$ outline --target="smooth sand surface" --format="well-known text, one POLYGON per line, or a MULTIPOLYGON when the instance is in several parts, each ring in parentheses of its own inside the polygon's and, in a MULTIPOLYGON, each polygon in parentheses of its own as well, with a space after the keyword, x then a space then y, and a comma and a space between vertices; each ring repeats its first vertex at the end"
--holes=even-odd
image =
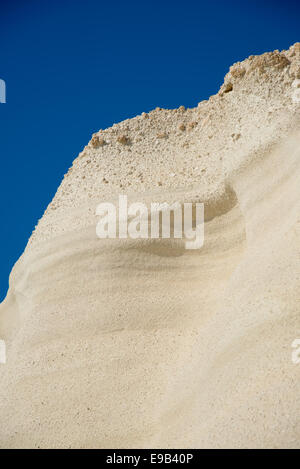
POLYGON ((8 296, 0 307, 0 337, 7 343, 7 365, 0 365, 0 448, 300 448, 300 366, 292 362, 292 342, 300 337, 299 288, 300 262, 300 102, 297 98, 300 80, 300 43, 286 51, 255 56, 232 66, 218 94, 193 109, 157 110, 117 124, 96 134, 74 162, 33 234, 23 254, 12 271, 8 296), (119 194, 127 194, 134 201, 205 202, 205 243, 201 250, 185 250, 183 240, 97 239, 95 206, 104 201, 115 201, 119 194))

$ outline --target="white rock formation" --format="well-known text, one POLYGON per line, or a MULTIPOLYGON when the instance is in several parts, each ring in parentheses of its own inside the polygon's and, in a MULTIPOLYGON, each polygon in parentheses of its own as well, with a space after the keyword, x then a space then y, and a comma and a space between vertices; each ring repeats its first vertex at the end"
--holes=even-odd
POLYGON ((300 447, 300 366, 292 362, 292 342, 300 337, 299 288, 300 232, 299 216, 300 156, 298 83, 300 76, 300 43, 286 51, 254 56, 231 67, 220 92, 194 109, 155 110, 98 132, 75 160, 11 274, 9 293, 0 308, 0 338, 7 343, 7 363, 0 365, 0 448, 131 448, 138 447, 165 448, 285 448, 300 447), (96 205, 103 201, 115 200, 120 193, 128 194, 133 201, 205 201, 205 246, 199 251, 185 251, 182 240, 101 240, 96 237, 96 205))

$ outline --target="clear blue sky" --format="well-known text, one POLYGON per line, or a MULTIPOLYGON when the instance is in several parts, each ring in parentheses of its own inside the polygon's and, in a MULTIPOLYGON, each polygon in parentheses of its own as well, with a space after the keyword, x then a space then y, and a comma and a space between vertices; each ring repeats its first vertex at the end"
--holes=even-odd
POLYGON ((190 107, 216 93, 230 65, 251 55, 271 50, 288 48, 292 43, 300 41, 300 1, 278 1, 274 0, 176 1, 156 1, 36 0, 0 0, 0 77, 7 83, 7 104, 0 104, 1 212, 0 250, 1 256, 0 279, 0 301, 5 296, 8 284, 8 277, 13 265, 22 253, 33 228, 54 195, 63 175, 94 132, 127 118, 157 107, 173 108, 183 105, 190 107))

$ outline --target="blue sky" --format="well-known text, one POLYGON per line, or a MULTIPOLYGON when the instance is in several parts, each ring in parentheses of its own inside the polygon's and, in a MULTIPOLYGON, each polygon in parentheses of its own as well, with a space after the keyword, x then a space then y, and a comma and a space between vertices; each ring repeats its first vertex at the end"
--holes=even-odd
POLYGON ((204 2, 200 1, 141 1, 51 0, 0 0, 0 78, 5 80, 7 87, 7 104, 0 104, 1 212, 0 251, 0 302, 6 294, 9 274, 14 264, 23 251, 31 232, 55 193, 63 175, 94 132, 120 121, 157 107, 173 108, 183 105, 190 107, 216 93, 230 65, 250 55, 276 49, 285 49, 295 42, 300 41, 300 2, 291 0, 237 1, 233 0, 204 2))

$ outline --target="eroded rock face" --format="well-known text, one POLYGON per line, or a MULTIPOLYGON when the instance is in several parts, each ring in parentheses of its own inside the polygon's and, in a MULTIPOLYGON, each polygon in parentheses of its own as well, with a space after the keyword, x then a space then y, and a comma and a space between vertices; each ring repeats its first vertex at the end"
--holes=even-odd
POLYGON ((299 300, 299 208, 300 167, 299 104, 295 98, 300 52, 299 43, 284 52, 276 51, 248 59, 232 66, 218 94, 193 109, 155 110, 98 132, 74 162, 33 234, 23 255, 12 271, 8 296, 0 307, 0 337, 7 343, 7 364, 0 366, 0 447, 77 447, 81 448, 188 447, 299 447, 300 435, 299 366, 292 362, 292 342, 300 335, 299 300), (95 207, 102 201, 115 201, 120 193, 127 194, 131 200, 145 202, 203 201, 205 205, 205 241, 202 250, 187 251, 182 240, 97 239, 95 207))

